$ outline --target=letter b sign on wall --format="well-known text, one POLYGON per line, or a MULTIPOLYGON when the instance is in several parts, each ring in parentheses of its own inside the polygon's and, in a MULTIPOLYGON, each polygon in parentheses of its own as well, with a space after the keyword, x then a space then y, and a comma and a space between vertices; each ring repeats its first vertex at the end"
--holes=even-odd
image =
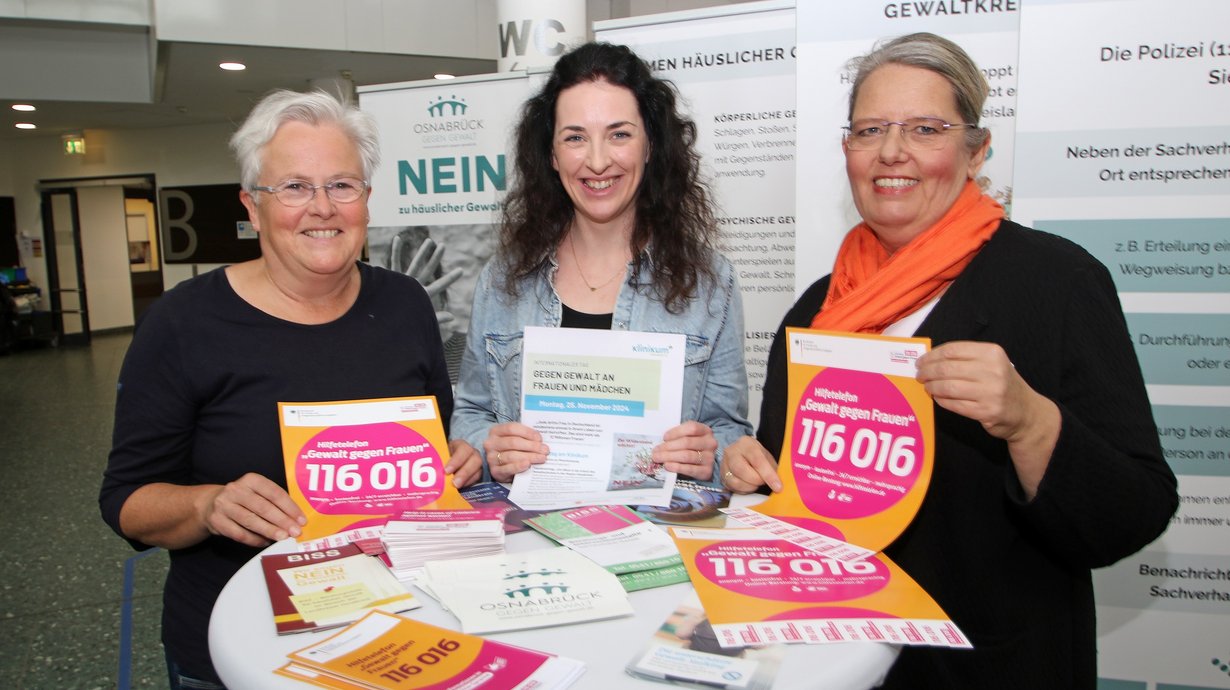
POLYGON ((178 187, 164 187, 159 190, 160 223, 163 234, 163 250, 166 263, 236 263, 260 256, 259 242, 254 239, 240 239, 239 224, 248 222, 248 214, 239 199, 240 184, 225 184, 178 187))

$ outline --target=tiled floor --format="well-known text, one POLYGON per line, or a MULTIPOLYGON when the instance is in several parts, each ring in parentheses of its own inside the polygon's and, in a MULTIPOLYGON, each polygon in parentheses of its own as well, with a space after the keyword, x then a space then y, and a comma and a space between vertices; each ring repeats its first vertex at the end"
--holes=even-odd
POLYGON ((23 689, 95 689, 167 687, 166 674, 158 635, 162 585, 167 565, 166 553, 158 550, 142 558, 101 521, 96 496, 109 449, 117 374, 130 339, 129 334, 96 336, 90 346, 26 349, 0 358, 0 528, 4 531, 0 570, 0 687, 23 689), (131 571, 131 626, 123 625, 126 563, 131 571))

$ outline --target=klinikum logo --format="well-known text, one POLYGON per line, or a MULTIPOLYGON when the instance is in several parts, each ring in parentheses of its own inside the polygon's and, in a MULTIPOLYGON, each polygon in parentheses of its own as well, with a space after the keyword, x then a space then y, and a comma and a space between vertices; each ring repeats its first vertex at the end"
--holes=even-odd
POLYGON ((463 99, 459 99, 451 94, 447 100, 442 96, 437 97, 436 101, 429 104, 427 110, 430 116, 434 118, 438 117, 464 115, 469 107, 463 99))

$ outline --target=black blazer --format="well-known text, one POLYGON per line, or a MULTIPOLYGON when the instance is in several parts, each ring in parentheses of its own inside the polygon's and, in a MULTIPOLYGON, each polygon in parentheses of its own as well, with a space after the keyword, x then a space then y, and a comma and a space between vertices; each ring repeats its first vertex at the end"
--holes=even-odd
MULTIPOLYGON (((1094 688, 1096 684, 1094 605, 1090 569, 1114 563, 1146 546, 1165 529, 1178 504, 1175 478, 1163 457, 1140 369, 1109 271, 1083 249, 1070 241, 1005 221, 939 301, 915 334, 937 345, 956 340, 990 341, 1002 346, 1022 377, 1037 391, 1058 403, 1062 416, 1061 436, 1034 500, 1027 503, 1003 442, 990 436, 975 422, 937 407, 935 469, 926 497, 912 525, 885 551, 937 600, 975 645, 973 651, 907 647, 884 683, 886 688, 1094 688)), ((786 415, 785 326, 809 327, 828 290, 828 276, 809 287, 787 314, 770 349, 758 438, 776 458, 781 449, 786 415)))

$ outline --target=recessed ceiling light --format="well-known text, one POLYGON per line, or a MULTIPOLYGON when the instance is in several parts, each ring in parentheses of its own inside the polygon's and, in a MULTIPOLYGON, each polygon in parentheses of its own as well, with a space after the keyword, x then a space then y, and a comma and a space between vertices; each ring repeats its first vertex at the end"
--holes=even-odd
POLYGON ((12 110, 26 112, 35 111, 36 107, 32 105, 28 104, 15 104, 11 106, 12 110))
POLYGON ((435 79, 439 80, 443 80, 454 79, 455 75, 444 73, 438 73, 434 75, 435 79))
POLYGON ((231 71, 241 71, 246 69, 246 65, 242 63, 234 62, 224 62, 219 64, 219 67, 224 70, 231 71))
POLYGON ((29 123, 16 123, 15 127, 19 129, 24 129, 29 130, 36 129, 36 125, 29 123))

